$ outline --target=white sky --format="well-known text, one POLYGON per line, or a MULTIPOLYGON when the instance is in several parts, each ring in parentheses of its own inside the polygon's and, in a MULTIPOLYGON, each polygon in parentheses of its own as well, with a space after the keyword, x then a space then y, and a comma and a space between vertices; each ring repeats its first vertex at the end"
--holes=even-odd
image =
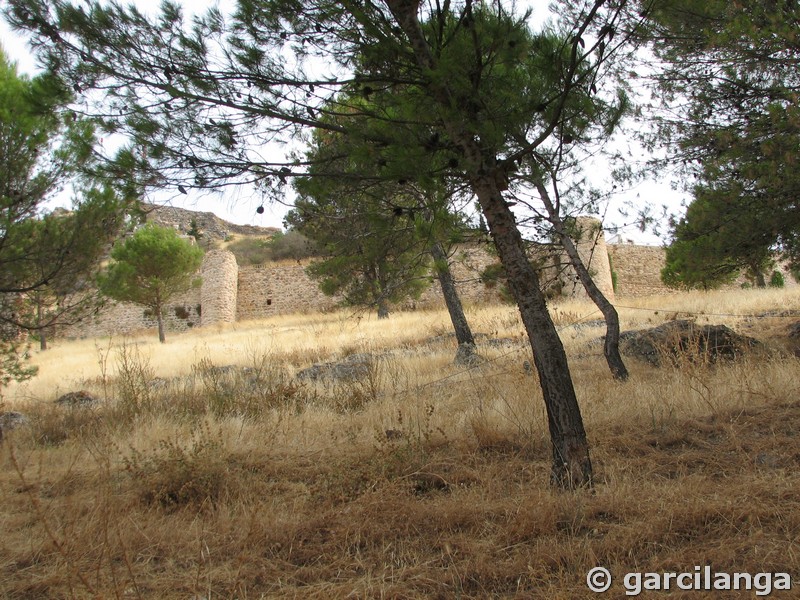
MULTIPOLYGON (((265 212, 259 216, 255 209, 262 204, 261 196, 253 190, 240 189, 235 192, 227 192, 223 195, 192 192, 187 196, 170 193, 155 193, 146 200, 161 204, 169 204, 193 210, 213 212, 220 217, 234 223, 255 225, 267 227, 282 227, 282 219, 289 207, 279 204, 264 204, 265 212)), ((626 220, 616 211, 629 203, 640 205, 644 203, 653 205, 653 212, 657 215, 662 212, 662 205, 667 205, 671 212, 678 212, 681 200, 687 195, 673 190, 668 181, 647 180, 630 190, 620 192, 612 199, 604 219, 608 225, 623 226, 626 220)), ((36 72, 35 60, 24 39, 13 32, 4 19, 0 18, 0 38, 7 54, 17 63, 19 72, 30 75, 36 72)), ((648 232, 641 232, 634 224, 623 229, 619 234, 622 239, 644 244, 659 245, 665 242, 666 227, 661 227, 661 239, 648 232)), ((197 12, 214 3, 210 0, 182 0, 188 14, 197 12)), ((135 4, 143 11, 156 14, 161 0, 134 0, 135 4)), ((605 178, 601 168, 595 170, 590 179, 597 185, 603 185, 605 178)), ((544 11, 545 2, 536 3, 531 0, 536 14, 544 11)), ((57 199, 57 204, 68 206, 70 201, 68 197, 57 199)))

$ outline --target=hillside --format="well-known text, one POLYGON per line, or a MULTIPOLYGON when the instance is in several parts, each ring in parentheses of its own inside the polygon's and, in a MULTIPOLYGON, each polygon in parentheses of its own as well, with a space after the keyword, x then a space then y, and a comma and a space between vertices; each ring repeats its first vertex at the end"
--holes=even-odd
POLYGON ((147 221, 162 226, 175 228, 182 233, 187 233, 190 229, 193 218, 204 239, 215 245, 228 239, 232 234, 244 236, 269 237, 281 231, 279 228, 250 225, 240 225, 228 222, 211 212, 203 212, 168 206, 160 206, 149 204, 142 204, 142 208, 147 212, 147 221))

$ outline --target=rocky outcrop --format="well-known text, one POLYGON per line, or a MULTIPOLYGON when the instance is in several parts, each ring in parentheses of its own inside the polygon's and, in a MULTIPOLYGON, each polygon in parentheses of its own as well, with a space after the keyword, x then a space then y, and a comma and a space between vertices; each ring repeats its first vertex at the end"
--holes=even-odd
POLYGON ((623 332, 620 337, 620 351, 624 354, 647 362, 655 366, 660 366, 665 363, 678 365, 683 358, 693 361, 702 361, 715 362, 720 359, 734 359, 751 349, 760 346, 760 342, 750 337, 738 334, 725 325, 700 325, 690 320, 675 320, 650 329, 623 332))
POLYGON ((59 405, 72 408, 81 407, 91 407, 100 403, 99 399, 94 396, 89 392, 83 390, 64 394, 54 402, 59 405))
POLYGON ((2 442, 6 433, 18 428, 29 425, 30 421, 25 414, 14 411, 9 411, 5 412, 0 412, 0 442, 2 442))
POLYGON ((270 227, 262 227, 251 225, 238 225, 226 221, 209 212, 199 212, 168 206, 145 205, 143 206, 147 221, 166 227, 174 228, 184 234, 188 233, 194 220, 196 226, 202 236, 201 241, 207 240, 215 242, 224 241, 229 238, 232 234, 254 236, 268 236, 277 233, 281 229, 270 227))
POLYGON ((350 355, 338 362, 328 362, 315 364, 297 373, 297 378, 302 380, 313 381, 331 381, 335 380, 342 381, 351 381, 366 378, 370 373, 377 358, 370 353, 358 353, 350 355))

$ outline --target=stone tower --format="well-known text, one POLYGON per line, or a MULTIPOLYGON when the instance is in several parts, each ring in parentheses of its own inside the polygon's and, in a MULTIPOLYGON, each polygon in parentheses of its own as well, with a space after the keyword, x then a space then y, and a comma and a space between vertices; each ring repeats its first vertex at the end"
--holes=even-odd
POLYGON ((235 256, 227 250, 211 250, 205 254, 202 266, 201 307, 201 327, 217 323, 235 323, 237 314, 238 276, 238 266, 235 256))

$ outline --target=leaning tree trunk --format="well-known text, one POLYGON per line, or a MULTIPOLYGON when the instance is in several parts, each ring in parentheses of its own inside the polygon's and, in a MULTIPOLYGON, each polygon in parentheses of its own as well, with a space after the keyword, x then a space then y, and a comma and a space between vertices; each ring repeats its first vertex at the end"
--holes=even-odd
POLYGON ((45 351, 48 349, 47 334, 46 328, 41 326, 41 324, 44 318, 44 310, 42 304, 42 300, 40 296, 37 300, 37 326, 40 326, 39 332, 40 350, 45 351))
POLYGON ((766 288, 766 281, 764 273, 761 268, 756 268, 754 272, 755 272, 755 279, 756 287, 761 289, 766 288))
POLYGON ((590 298, 602 313, 606 322, 606 333, 604 345, 604 354, 613 378, 623 381, 628 379, 629 374, 619 351, 620 327, 618 314, 615 308, 597 286, 583 262, 574 243, 567 233, 562 220, 549 196, 546 188, 541 181, 535 181, 536 186, 561 244, 565 250, 578 277, 590 298))
MULTIPOLYGON (((548 310, 544 296, 539 286, 539 279, 527 256, 521 235, 509 206, 503 199, 501 181, 506 179, 493 154, 482 147, 480 142, 458 116, 445 116, 442 122, 452 140, 461 151, 471 188, 477 197, 507 276, 509 288, 518 306, 522 320, 530 341, 547 412, 552 448, 552 482, 559 487, 572 488, 592 485, 592 468, 587 440, 564 349, 548 310)), ((411 44, 418 65, 432 71, 436 71, 436 64, 417 17, 418 0, 387 0, 387 5, 411 44)), ((458 103, 444 80, 431 78, 428 89, 438 104, 449 109, 458 103)))
POLYGON ((434 267, 455 333, 458 347, 455 361, 461 363, 468 362, 475 354, 475 341, 463 309, 449 264, 447 255, 441 244, 437 241, 430 247, 430 253, 434 260, 434 267))
POLYGON ((529 337, 547 411, 553 453, 552 482, 560 487, 570 488, 592 485, 592 470, 588 444, 564 349, 548 311, 537 273, 530 263, 512 212, 504 201, 495 181, 487 177, 474 181, 474 187, 506 273, 509 288, 518 305, 524 326, 529 337))

